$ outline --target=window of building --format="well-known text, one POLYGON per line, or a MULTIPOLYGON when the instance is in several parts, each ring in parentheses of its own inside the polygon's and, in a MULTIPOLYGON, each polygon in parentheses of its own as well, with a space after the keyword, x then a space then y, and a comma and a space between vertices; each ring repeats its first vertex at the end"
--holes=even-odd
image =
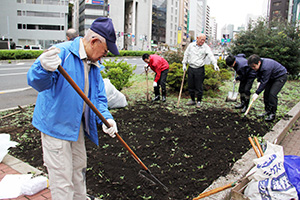
POLYGON ((56 12, 47 12, 31 11, 27 11, 27 16, 42 17, 47 17, 60 18, 60 13, 56 12))
POLYGON ((19 24, 17 25, 18 29, 22 29, 22 24, 19 24))
POLYGON ((21 10, 17 10, 17 16, 22 16, 22 11, 21 10))
POLYGON ((272 6, 280 6, 281 2, 276 2, 272 4, 274 5, 272 6))

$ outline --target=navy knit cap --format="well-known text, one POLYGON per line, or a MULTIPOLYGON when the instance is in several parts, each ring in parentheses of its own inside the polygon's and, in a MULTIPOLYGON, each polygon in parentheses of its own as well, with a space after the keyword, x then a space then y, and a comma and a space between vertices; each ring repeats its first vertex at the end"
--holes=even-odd
POLYGON ((115 43, 116 41, 116 37, 114 27, 111 19, 109 18, 103 17, 99 17, 93 22, 90 28, 91 30, 100 35, 106 39, 107 46, 109 51, 115 55, 119 55, 119 52, 117 47, 115 43))

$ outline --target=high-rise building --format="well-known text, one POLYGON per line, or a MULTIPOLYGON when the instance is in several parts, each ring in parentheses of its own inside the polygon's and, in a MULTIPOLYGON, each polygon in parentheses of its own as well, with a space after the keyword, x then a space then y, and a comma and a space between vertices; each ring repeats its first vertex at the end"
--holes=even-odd
POLYGON ((68 0, 1 0, 0 15, 0 34, 2 38, 6 38, 12 39, 18 45, 39 45, 43 48, 47 48, 54 44, 66 40, 66 31, 68 28, 67 24, 68 22, 68 0))
POLYGON ((190 13, 190 27, 189 25, 190 36, 192 39, 194 41, 199 34, 204 32, 204 20, 205 22, 204 13, 205 13, 204 4, 203 0, 191 0, 190 3, 190 9, 189 7, 190 13))
POLYGON ((270 6, 269 19, 270 21, 274 20, 281 21, 287 21, 288 19, 289 4, 289 0, 271 0, 270 2, 270 6))

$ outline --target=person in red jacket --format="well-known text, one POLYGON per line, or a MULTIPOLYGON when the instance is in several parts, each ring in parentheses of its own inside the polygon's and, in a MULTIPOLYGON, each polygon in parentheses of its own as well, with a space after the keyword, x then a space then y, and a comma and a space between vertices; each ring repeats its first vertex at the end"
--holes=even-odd
POLYGON ((160 90, 159 86, 161 86, 162 97, 162 101, 165 102, 166 100, 166 84, 167 76, 169 69, 169 65, 167 61, 163 58, 160 56, 155 54, 151 55, 147 54, 143 54, 142 58, 144 62, 146 62, 148 65, 146 70, 148 70, 148 66, 149 67, 155 72, 155 76, 153 84, 155 97, 154 96, 153 101, 157 101, 160 100, 160 90))

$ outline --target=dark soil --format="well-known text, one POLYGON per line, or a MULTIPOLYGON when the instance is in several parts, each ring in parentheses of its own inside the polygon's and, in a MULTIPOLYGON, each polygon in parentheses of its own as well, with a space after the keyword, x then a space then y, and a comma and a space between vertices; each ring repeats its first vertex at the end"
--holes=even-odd
MULTIPOLYGON (((117 123, 120 136, 122 137, 142 161, 161 182, 168 187, 169 191, 165 191, 161 185, 151 185, 149 181, 139 175, 139 171, 143 168, 131 156, 117 139, 113 139, 101 132, 102 128, 98 126, 100 146, 97 146, 86 139, 86 145, 88 157, 87 182, 88 193, 102 198, 115 200, 120 199, 155 199, 159 200, 174 199, 190 199, 198 195, 220 176, 225 176, 230 170, 232 166, 251 146, 247 138, 251 135, 265 135, 270 129, 270 125, 266 124, 261 120, 245 118, 240 114, 231 110, 217 108, 193 110, 191 114, 185 116, 174 114, 180 110, 161 104, 140 103, 132 107, 117 110, 113 115, 117 123)), ((31 124, 32 108, 26 108, 27 112, 14 115, 14 117, 8 117, 0 121, 0 133, 11 133, 11 140, 19 142, 19 146, 10 149, 10 154, 44 171, 40 138, 40 133, 31 124)))

